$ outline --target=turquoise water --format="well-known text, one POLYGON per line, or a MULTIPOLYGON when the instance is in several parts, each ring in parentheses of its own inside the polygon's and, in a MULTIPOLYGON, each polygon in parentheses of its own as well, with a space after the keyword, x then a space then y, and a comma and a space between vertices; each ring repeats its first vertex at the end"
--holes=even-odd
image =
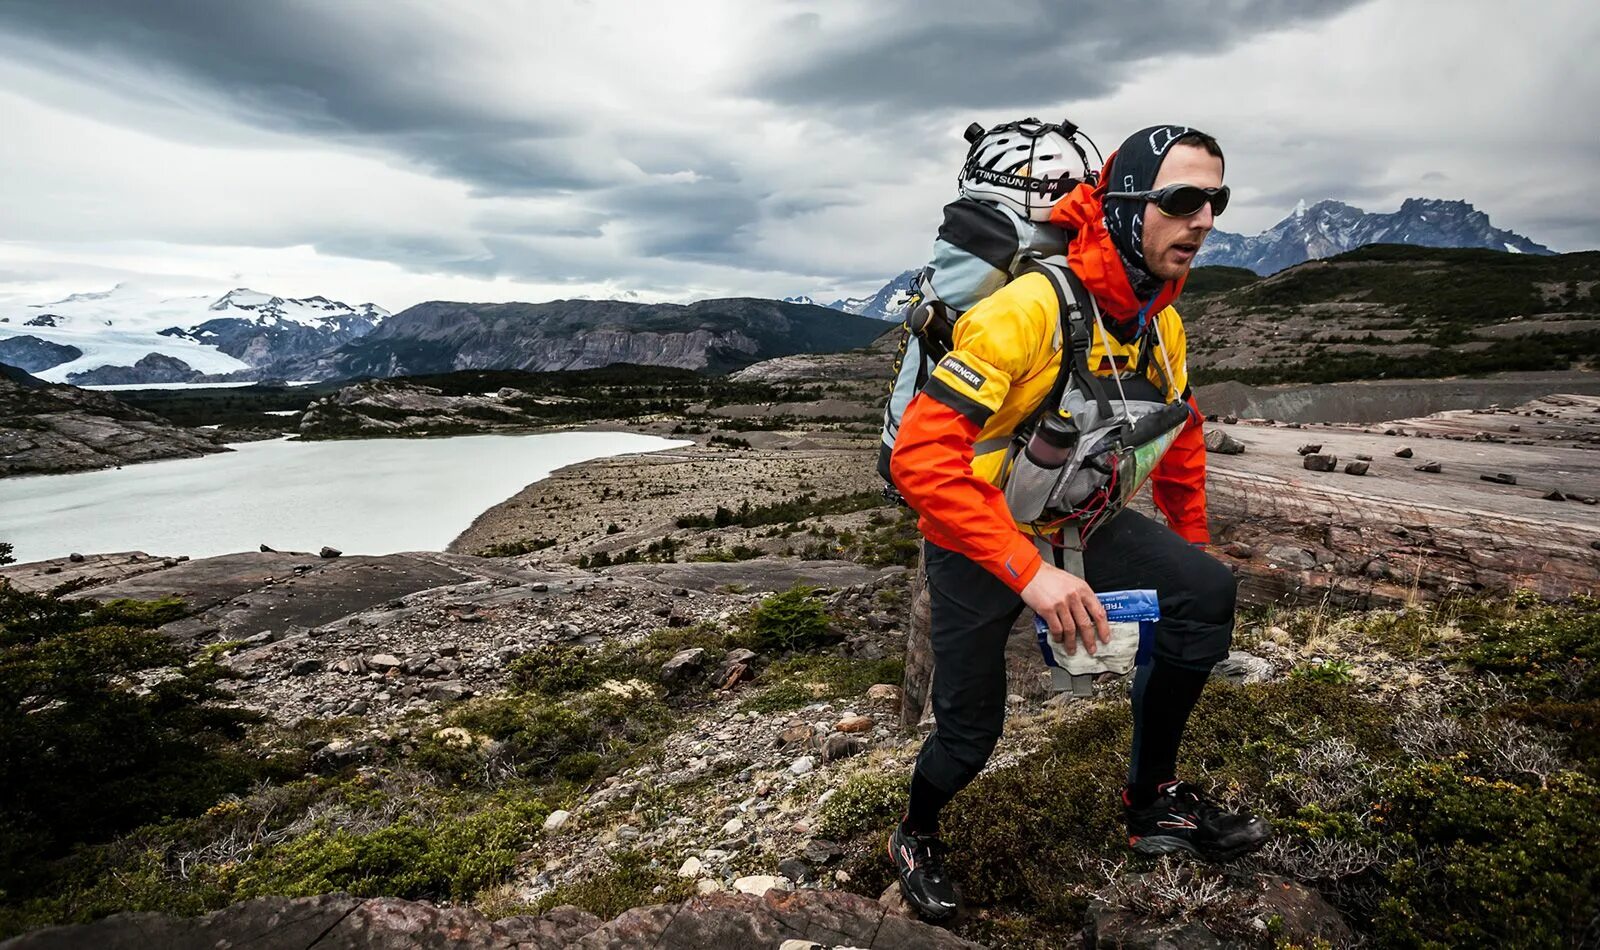
POLYGON ((482 512, 563 466, 598 458, 679 447, 690 443, 628 433, 563 432, 554 433, 318 442, 269 441, 236 445, 234 452, 202 458, 143 463, 112 470, 0 480, 0 540, 13 542, 19 562, 83 553, 138 550, 157 555, 201 557, 256 549, 262 543, 280 550, 316 551, 325 544, 351 554, 379 554, 413 550, 441 550, 482 512))

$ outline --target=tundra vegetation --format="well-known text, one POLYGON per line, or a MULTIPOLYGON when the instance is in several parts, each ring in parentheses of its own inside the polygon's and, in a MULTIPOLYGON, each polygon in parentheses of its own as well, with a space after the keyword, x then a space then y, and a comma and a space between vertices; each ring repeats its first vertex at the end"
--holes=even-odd
MULTIPOLYGON (((841 624, 806 587, 771 596, 729 623, 662 628, 626 649, 549 645, 516 658, 508 690, 461 703, 393 730, 361 766, 329 754, 346 721, 275 726, 229 707, 215 648, 183 655, 155 628, 185 611, 178 602, 90 604, 0 587, 0 747, 8 780, 0 791, 0 934, 127 909, 196 913, 258 894, 306 895, 335 890, 467 902, 509 914, 571 901, 603 914, 683 896, 689 883, 647 853, 618 852, 603 875, 558 889, 533 906, 505 902, 500 888, 552 809, 571 805, 608 776, 649 756, 682 718, 717 701, 775 714, 900 677, 899 657, 859 660, 838 652, 841 624), (661 664, 687 648, 757 650, 754 687, 724 700, 704 681, 662 683, 661 664)), ((1092 897, 1112 895, 1153 916, 1193 916, 1219 932, 1248 937, 1235 884, 1255 873, 1279 874, 1315 888, 1378 947, 1561 946, 1576 940, 1600 910, 1600 603, 1547 604, 1522 596, 1502 601, 1457 600, 1394 611, 1299 610, 1245 618, 1240 642, 1270 636, 1315 659, 1265 683, 1209 686, 1192 722, 1182 768, 1229 800, 1263 807, 1282 833, 1264 853, 1230 868, 1133 860, 1124 850, 1116 802, 1130 729, 1121 698, 1108 696, 1043 720, 1038 743, 983 775, 955 801, 949 832, 960 886, 976 911, 962 931, 997 946, 1041 947, 1074 934, 1092 897), (1382 675, 1369 672, 1373 654, 1386 658, 1382 675)), ((891 881, 880 838, 904 806, 904 776, 864 766, 824 803, 818 832, 846 843, 848 887, 874 895, 891 881)))

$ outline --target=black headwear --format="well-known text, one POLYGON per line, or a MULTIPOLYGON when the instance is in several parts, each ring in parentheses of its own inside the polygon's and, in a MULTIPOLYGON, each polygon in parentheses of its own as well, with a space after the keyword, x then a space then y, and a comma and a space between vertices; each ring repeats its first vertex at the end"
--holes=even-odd
MULTIPOLYGON (((1106 178, 1111 192, 1147 191, 1152 188, 1161 165, 1173 144, 1182 136, 1199 131, 1189 127, 1173 125, 1157 125, 1138 131, 1127 138, 1111 158, 1106 178)), ((1146 202, 1134 199, 1107 198, 1104 202, 1104 218, 1109 233, 1121 256, 1135 295, 1142 300, 1149 300, 1159 292, 1162 281, 1149 272, 1143 251, 1142 230, 1146 202)))

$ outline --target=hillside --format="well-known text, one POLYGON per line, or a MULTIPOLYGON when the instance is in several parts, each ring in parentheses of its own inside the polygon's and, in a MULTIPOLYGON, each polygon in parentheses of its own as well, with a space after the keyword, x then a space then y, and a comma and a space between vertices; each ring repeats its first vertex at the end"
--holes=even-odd
POLYGON ((176 426, 158 416, 129 406, 106 394, 46 383, 14 367, 0 362, 0 477, 99 469, 134 462, 198 456, 227 451, 209 432, 176 426))
POLYGON ((1253 384, 1389 378, 1428 378, 1505 371, 1567 369, 1592 363, 1600 353, 1600 252, 1539 256, 1470 249, 1439 249, 1397 245, 1373 245, 1324 260, 1305 263, 1255 281, 1236 270, 1197 269, 1180 307, 1188 327, 1190 368, 1199 383, 1237 380, 1253 384))
POLYGON ((416 305, 392 317, 371 334, 312 361, 291 362, 274 368, 277 375, 320 378, 413 375, 468 369, 577 370, 626 363, 723 373, 771 357, 796 353, 829 352, 862 346, 886 331, 882 322, 808 305, 753 298, 732 298, 681 305, 582 300, 493 304, 432 302, 416 305))

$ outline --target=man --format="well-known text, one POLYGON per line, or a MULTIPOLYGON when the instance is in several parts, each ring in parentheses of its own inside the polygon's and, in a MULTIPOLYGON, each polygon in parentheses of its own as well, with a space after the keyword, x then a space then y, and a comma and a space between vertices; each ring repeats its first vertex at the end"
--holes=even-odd
POLYGON ((947 919, 957 908, 937 835, 940 810, 983 768, 1003 729, 1006 691, 1005 640, 1025 604, 1044 620, 1059 643, 1093 652, 1110 634, 1095 591, 1154 588, 1161 604, 1153 660, 1136 671, 1132 693, 1134 729, 1128 782, 1122 794, 1130 845, 1140 853, 1188 852, 1223 861, 1260 847, 1271 833, 1266 820, 1227 812, 1175 773, 1182 731, 1215 663, 1229 652, 1236 587, 1230 570, 1206 554, 1205 452, 1200 416, 1188 391, 1183 324, 1173 308, 1197 252, 1227 201, 1222 151, 1213 137, 1183 126, 1155 126, 1131 135, 1108 161, 1097 186, 1081 185, 1054 207, 1051 220, 1069 230, 1068 264, 1097 303, 1109 334, 1095 333, 1086 365, 1098 376, 1118 375, 1125 387, 1166 388, 1160 398, 1187 400, 1192 415, 1151 476, 1153 499, 1169 526, 1125 509, 1090 536, 1082 553, 1082 578, 1047 562, 1012 518, 998 484, 1010 437, 1049 393, 1061 364, 1060 302, 1048 277, 1033 272, 1020 276, 964 314, 956 324, 953 348, 906 411, 891 458, 892 479, 920 518, 932 615, 934 730, 923 744, 913 773, 908 813, 890 837, 889 850, 908 900, 927 918, 947 919), (1154 358, 1140 361, 1140 345, 1151 328, 1158 332, 1154 358))

